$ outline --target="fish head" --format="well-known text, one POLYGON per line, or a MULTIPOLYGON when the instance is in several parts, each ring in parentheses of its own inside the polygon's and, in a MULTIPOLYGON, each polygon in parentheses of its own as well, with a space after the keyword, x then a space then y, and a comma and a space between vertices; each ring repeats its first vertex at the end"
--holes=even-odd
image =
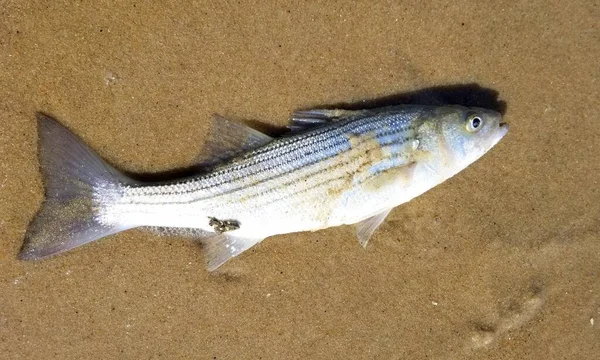
POLYGON ((427 126, 430 142, 435 142, 435 149, 439 151, 445 172, 450 176, 460 171, 478 159, 499 142, 506 134, 508 130, 508 125, 502 122, 501 114, 492 110, 480 108, 471 108, 456 106, 435 108, 432 115, 433 123, 427 126))

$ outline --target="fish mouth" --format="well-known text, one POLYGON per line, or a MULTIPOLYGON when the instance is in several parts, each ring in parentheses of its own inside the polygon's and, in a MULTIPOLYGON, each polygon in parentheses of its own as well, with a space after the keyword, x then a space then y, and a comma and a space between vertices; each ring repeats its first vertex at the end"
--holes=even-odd
POLYGON ((504 122, 499 124, 499 128, 502 138, 508 132, 509 128, 509 124, 504 122))
POLYGON ((497 131, 493 139, 493 140, 492 146, 495 146, 507 133, 509 129, 509 125, 506 123, 500 123, 497 131))

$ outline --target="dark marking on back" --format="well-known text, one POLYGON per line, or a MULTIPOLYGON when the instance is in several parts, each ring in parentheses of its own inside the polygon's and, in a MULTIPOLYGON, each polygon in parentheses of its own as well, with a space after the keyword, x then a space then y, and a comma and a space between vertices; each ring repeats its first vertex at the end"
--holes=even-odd
POLYGON ((235 220, 220 220, 214 217, 209 217, 209 225, 213 228, 215 232, 220 234, 226 232, 236 230, 240 228, 239 222, 235 220))

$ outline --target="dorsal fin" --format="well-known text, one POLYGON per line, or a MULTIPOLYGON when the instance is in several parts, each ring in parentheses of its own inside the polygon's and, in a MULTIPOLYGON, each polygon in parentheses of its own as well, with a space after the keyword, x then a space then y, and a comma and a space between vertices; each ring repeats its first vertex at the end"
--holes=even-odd
POLYGON ((318 126, 325 124, 329 122, 335 121, 355 115, 361 111, 355 111, 339 109, 313 109, 311 110, 303 110, 295 111, 292 115, 290 124, 288 128, 295 132, 296 131, 306 130, 318 126))
POLYGON ((274 139, 259 131, 238 122, 228 120, 216 114, 212 117, 210 133, 198 158, 198 162, 204 165, 210 165, 236 156, 242 153, 263 146, 274 139))

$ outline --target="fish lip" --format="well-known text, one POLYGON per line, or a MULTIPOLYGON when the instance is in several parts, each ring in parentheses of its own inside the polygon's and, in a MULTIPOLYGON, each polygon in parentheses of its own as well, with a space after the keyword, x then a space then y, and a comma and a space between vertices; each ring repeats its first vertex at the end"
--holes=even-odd
POLYGON ((506 123, 503 122, 499 124, 497 135, 494 140, 493 146, 494 145, 496 145, 507 133, 509 129, 509 125, 506 123))
POLYGON ((498 125, 498 129, 494 135, 491 140, 492 142, 490 147, 492 147, 496 146, 508 131, 508 124, 506 123, 499 123, 498 125))

